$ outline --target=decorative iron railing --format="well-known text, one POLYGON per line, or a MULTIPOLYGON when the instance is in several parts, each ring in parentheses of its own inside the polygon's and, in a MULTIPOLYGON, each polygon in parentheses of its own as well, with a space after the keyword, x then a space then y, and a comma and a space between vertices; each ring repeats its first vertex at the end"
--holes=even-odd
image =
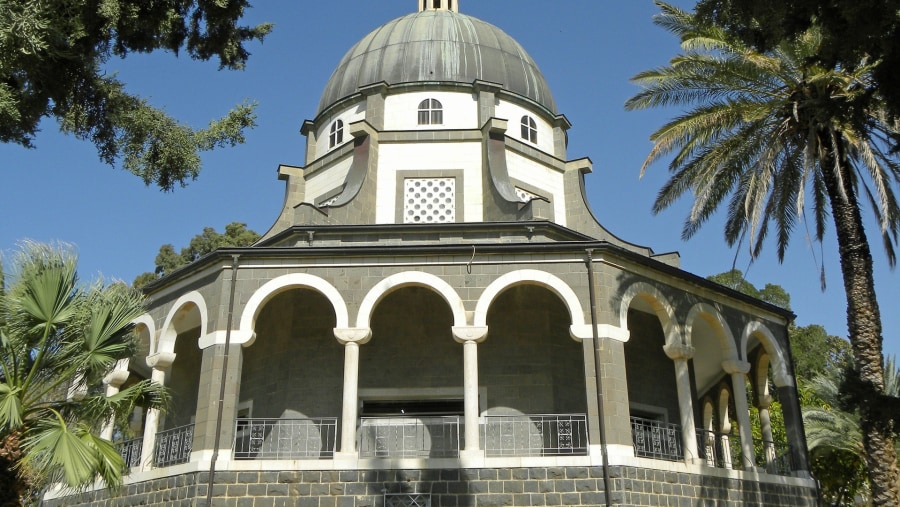
POLYGON ((138 438, 120 442, 117 445, 119 452, 123 459, 126 469, 140 466, 141 462, 143 439, 141 438, 138 438))
POLYGON ((165 467, 188 462, 191 454, 193 441, 194 425, 190 424, 157 433, 156 438, 156 444, 154 464, 157 467, 165 467))
POLYGON ((660 421, 636 417, 631 417, 632 436, 635 456, 672 461, 680 461, 684 459, 681 430, 679 425, 660 421))
POLYGON ((769 473, 781 475, 790 475, 794 470, 790 445, 785 443, 761 440, 755 440, 756 462, 757 466, 764 469, 769 473))
POLYGON ((361 418, 360 424, 358 448, 361 457, 368 458, 380 457, 403 458, 421 458, 458 457, 461 446, 460 416, 430 416, 401 418, 391 417, 371 417, 361 418))
POLYGON ((588 455, 587 419, 585 414, 545 414, 515 416, 509 415, 485 416, 482 436, 483 440, 482 444, 486 456, 543 456, 588 455))
POLYGON ((739 434, 725 434, 704 430, 697 429, 698 449, 700 453, 701 459, 705 460, 707 465, 722 468, 740 470, 745 468, 741 443, 739 434))
POLYGON ((234 445, 233 450, 235 459, 277 460, 296 459, 317 459, 334 457, 337 428, 337 418, 277 419, 255 418, 240 418, 236 420, 234 445))

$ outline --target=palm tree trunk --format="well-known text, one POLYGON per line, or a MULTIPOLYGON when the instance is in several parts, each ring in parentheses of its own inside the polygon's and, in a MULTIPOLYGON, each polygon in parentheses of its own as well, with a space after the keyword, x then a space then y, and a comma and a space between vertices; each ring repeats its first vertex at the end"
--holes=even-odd
POLYGON ((900 473, 889 424, 878 412, 878 399, 884 396, 884 377, 881 318, 874 287, 873 264, 870 248, 865 234, 856 192, 852 182, 852 169, 845 159, 841 161, 838 180, 833 155, 823 159, 821 169, 828 194, 836 229, 842 273, 847 301, 847 324, 858 378, 854 380, 859 392, 855 393, 859 411, 873 504, 877 506, 895 506, 900 504, 900 473))
POLYGON ((20 445, 19 434, 14 432, 0 439, 0 507, 19 507, 24 499, 29 488, 29 483, 16 468, 17 461, 21 459, 22 453, 20 445))

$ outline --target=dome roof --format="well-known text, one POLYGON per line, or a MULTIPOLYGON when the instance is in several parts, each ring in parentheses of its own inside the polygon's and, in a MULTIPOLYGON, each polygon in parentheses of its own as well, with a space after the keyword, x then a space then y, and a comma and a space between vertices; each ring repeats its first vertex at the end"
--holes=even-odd
POLYGON ((390 85, 417 82, 449 82, 470 84, 478 79, 501 85, 504 90, 529 98, 556 114, 556 106, 545 79, 534 61, 516 41, 497 27, 475 18, 447 10, 426 10, 393 20, 371 32, 347 52, 327 83, 319 104, 318 113, 341 99, 356 93, 360 87, 384 81, 390 85))

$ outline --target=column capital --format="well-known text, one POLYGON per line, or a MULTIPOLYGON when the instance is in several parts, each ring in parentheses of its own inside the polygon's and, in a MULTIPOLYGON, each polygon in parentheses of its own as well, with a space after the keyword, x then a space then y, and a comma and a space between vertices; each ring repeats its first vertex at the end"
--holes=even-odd
POLYGON ((127 381, 129 375, 129 371, 125 370, 115 369, 105 376, 102 380, 105 385, 113 387, 118 388, 127 381))
POLYGON ((749 362, 732 359, 721 362, 723 363, 721 365, 724 371, 729 374, 745 374, 749 373, 751 366, 749 362))
POLYGON ((688 360, 693 358, 695 350, 694 347, 679 343, 675 344, 667 344, 663 346, 663 350, 668 357, 673 360, 688 360))
POLYGON ((167 370, 173 363, 177 354, 170 352, 161 352, 153 355, 147 356, 146 363, 149 367, 159 370, 167 370))
POLYGON ((478 343, 482 342, 486 339, 488 331, 488 326, 453 326, 452 331, 454 338, 458 343, 473 342, 478 343))
POLYGON ((334 328, 333 331, 335 337, 342 345, 346 345, 350 343, 364 344, 371 340, 372 332, 371 328, 334 328))
MULTIPOLYGON (((627 328, 623 328, 608 324, 599 324, 596 326, 598 339, 609 339, 627 343, 630 337, 630 332, 627 328)), ((590 324, 584 324, 580 325, 570 325, 570 336, 576 340, 588 340, 593 339, 594 331, 590 324)))

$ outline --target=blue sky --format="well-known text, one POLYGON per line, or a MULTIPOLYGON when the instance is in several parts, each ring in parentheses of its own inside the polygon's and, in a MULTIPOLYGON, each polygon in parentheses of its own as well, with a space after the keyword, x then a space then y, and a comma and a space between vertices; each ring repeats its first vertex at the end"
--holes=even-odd
MULTIPOLYGON (((0 249, 7 253, 22 239, 67 241, 78 246, 81 278, 102 276, 130 281, 140 272, 151 271, 159 246, 168 242, 180 248, 207 225, 222 231, 226 223, 239 220, 262 234, 274 222, 282 203, 285 185, 275 177, 278 164, 303 165, 304 138, 298 133, 303 120, 313 118, 324 85, 343 54, 367 33, 386 21, 415 11, 416 0, 258 1, 245 17, 247 23, 275 22, 275 29, 263 44, 250 44, 251 57, 244 72, 219 71, 216 62, 201 63, 166 53, 133 56, 107 64, 130 88, 188 124, 199 127, 246 99, 258 101, 258 127, 248 133, 246 145, 205 154, 199 179, 168 194, 146 186, 135 176, 100 163, 92 144, 59 135, 54 121, 44 121, 34 150, 0 144, 0 170, 4 180, 0 209, 0 249)), ((774 245, 767 245, 762 258, 749 265, 746 249, 736 251, 725 247, 720 218, 714 218, 690 242, 681 241, 680 230, 689 202, 684 201, 655 217, 650 212, 652 201, 668 174, 664 163, 657 163, 639 180, 640 167, 650 148, 649 134, 677 111, 624 112, 623 103, 638 90, 628 79, 641 70, 664 64, 679 51, 676 39, 651 23, 656 9, 651 0, 460 0, 462 12, 495 24, 519 41, 541 67, 561 111, 574 124, 569 133, 568 159, 591 157, 595 172, 586 178, 590 204, 603 225, 625 240, 652 247, 656 252, 680 251, 683 269, 704 276, 730 270, 734 262, 754 284, 779 283, 790 293, 798 324, 822 323, 832 334, 846 336, 845 299, 832 229, 823 250, 809 241, 803 228, 797 230, 783 265, 776 261, 774 245), (819 268, 824 263, 828 286, 824 294, 819 288, 819 268)), ((874 225, 867 228, 875 257, 876 288, 883 318, 886 353, 900 355, 900 294, 896 273, 889 270, 874 225)), ((682 0, 672 3, 690 9, 695 2, 682 0)))

